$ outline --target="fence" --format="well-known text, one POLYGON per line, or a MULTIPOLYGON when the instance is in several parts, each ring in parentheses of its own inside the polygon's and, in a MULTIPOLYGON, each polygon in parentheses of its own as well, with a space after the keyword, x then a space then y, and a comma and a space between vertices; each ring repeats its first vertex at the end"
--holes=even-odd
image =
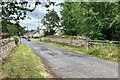
POLYGON ((120 45, 120 41, 114 41, 102 40, 89 40, 88 42, 88 46, 99 45, 104 45, 105 46, 115 44, 116 45, 120 45))
POLYGON ((82 46, 87 47, 89 47, 95 45, 99 45, 108 46, 114 44, 119 45, 120 43, 120 41, 115 41, 101 40, 95 40, 83 39, 79 39, 69 38, 55 37, 42 37, 41 40, 46 41, 56 42, 68 44, 70 45, 84 47, 82 46))

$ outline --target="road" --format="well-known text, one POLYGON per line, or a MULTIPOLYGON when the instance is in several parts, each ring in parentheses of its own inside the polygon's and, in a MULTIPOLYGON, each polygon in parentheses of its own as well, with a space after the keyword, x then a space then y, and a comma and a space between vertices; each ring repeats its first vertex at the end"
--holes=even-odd
POLYGON ((22 39, 22 44, 25 44, 32 48, 36 53, 36 55, 37 55, 42 59, 45 64, 50 70, 57 78, 118 78, 118 63, 114 62, 107 61, 103 60, 97 58, 84 55, 80 54, 72 53, 74 52, 67 51, 63 49, 56 47, 44 44, 37 43, 28 41, 24 39, 22 39))

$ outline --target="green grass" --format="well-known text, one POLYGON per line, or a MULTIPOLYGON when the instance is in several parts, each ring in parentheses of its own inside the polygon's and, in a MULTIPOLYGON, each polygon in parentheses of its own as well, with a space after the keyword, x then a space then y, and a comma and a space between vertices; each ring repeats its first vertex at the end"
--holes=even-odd
POLYGON ((77 53, 88 55, 100 58, 104 60, 115 61, 113 62, 118 62, 118 59, 120 58, 118 58, 120 50, 120 48, 114 45, 106 46, 101 46, 103 45, 98 46, 94 46, 89 48, 81 47, 77 47, 64 44, 60 43, 50 42, 44 41, 34 40, 37 42, 50 45, 56 46, 64 49, 70 51, 77 53))
POLYGON ((45 68, 44 67, 44 66, 41 62, 40 58, 34 54, 34 53, 31 48, 30 48, 26 45, 20 45, 16 48, 15 48, 10 57, 6 62, 7 63, 3 64, 2 77, 4 78, 8 77, 13 78, 50 78, 51 76, 47 73, 45 68))

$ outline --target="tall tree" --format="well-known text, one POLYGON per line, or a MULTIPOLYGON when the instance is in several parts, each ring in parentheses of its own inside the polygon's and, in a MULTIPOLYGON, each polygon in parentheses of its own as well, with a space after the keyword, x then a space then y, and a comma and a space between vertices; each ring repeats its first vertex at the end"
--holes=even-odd
POLYGON ((90 37, 92 39, 99 39, 116 40, 120 40, 120 34, 119 36, 120 32, 120 25, 117 24, 120 24, 119 20, 120 16, 120 10, 119 12, 120 7, 119 2, 112 3, 108 2, 104 2, 100 3, 94 2, 89 3, 85 2, 66 2, 61 4, 61 8, 62 6, 63 8, 61 12, 62 18, 61 17, 62 21, 62 25, 64 34, 69 35, 80 35, 80 36, 82 35, 90 37))
MULTIPOLYGON (((28 1, 19 1, 15 0, 13 1, 5 1, 7 2, 2 1, 0 2, 0 6, 2 10, 0 12, 0 18, 2 19, 1 23, 2 21, 2 32, 9 32, 10 34, 10 30, 11 31, 15 32, 13 30, 20 32, 20 30, 21 30, 25 31, 23 29, 25 28, 20 27, 19 22, 19 20, 22 20, 26 18, 26 13, 28 12, 32 12, 36 9, 37 5, 39 5, 42 3, 38 1, 40 0, 36 0, 34 3, 34 6, 31 7, 31 3, 30 5, 28 1), (15 23, 14 25, 11 21, 14 21, 15 23), (16 28, 16 26, 18 27, 20 28, 16 28)), ((51 5, 55 3, 53 3, 48 0, 46 1, 50 3, 48 4, 46 3, 45 7, 47 7, 47 8, 51 5)))
POLYGON ((59 27, 59 23, 60 19, 57 13, 57 12, 54 11, 54 8, 53 10, 49 10, 47 14, 46 12, 46 14, 42 20, 41 23, 42 21, 43 25, 45 25, 47 29, 51 31, 48 31, 51 33, 49 34, 54 34, 56 32, 52 29, 58 27, 59 27))
POLYGON ((17 2, 16 0, 14 1, 10 2, 12 1, 6 2, 2 1, 0 4, 0 5, 2 9, 0 12, 0 15, 2 16, 0 16, 2 24, 2 32, 9 33, 10 35, 14 35, 19 33, 20 32, 23 34, 25 32, 24 28, 22 28, 19 24, 19 20, 26 18, 26 14, 28 10, 30 12, 34 11, 38 4, 39 6, 40 2, 36 1, 35 4, 35 5, 32 9, 30 6, 32 5, 28 4, 28 2, 27 1, 21 2, 23 1, 17 2), (12 22, 13 20, 15 23, 14 25, 12 22))
POLYGON ((35 5, 31 10, 30 3, 29 5, 27 1, 21 2, 23 1, 19 2, 15 1, 13 2, 1 2, 0 4, 2 7, 2 9, 0 13, 1 17, 2 20, 5 21, 3 20, 7 21, 14 20, 12 21, 17 21, 21 19, 24 19, 26 17, 26 13, 27 11, 31 12, 34 11, 37 5, 41 3, 36 1, 35 4, 35 5))

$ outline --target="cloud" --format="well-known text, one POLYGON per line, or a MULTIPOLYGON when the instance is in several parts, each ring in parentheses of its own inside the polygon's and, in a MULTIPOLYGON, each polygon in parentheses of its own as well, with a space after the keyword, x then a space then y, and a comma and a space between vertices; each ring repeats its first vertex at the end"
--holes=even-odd
MULTIPOLYGON (((25 20, 21 20, 20 23, 21 26, 26 27, 27 27, 27 25, 29 30, 33 29, 37 29, 38 25, 38 19, 34 17, 30 18, 32 19, 28 19, 26 18, 25 20)), ((39 26, 43 24, 40 24, 41 19, 39 19, 39 26)))
POLYGON ((39 19, 39 26, 43 24, 40 23, 41 20, 44 16, 46 12, 46 9, 43 7, 39 5, 40 6, 37 6, 36 10, 32 12, 27 12, 27 15, 25 16, 32 18, 30 19, 26 18, 25 20, 20 20, 20 25, 24 27, 27 27, 27 25, 29 30, 36 29, 38 26, 38 17, 39 19))
POLYGON ((64 0, 51 0, 49 1, 59 3, 64 2, 64 0))
MULTIPOLYGON (((36 29, 38 26, 38 17, 39 19, 39 26, 43 25, 40 23, 40 22, 45 15, 46 13, 46 9, 42 3, 41 5, 39 5, 37 6, 35 11, 31 12, 27 12, 27 18, 29 16, 31 19, 26 18, 25 20, 20 20, 20 25, 24 27, 27 27, 28 25, 29 30, 36 29)), ((60 6, 58 6, 54 8, 58 15, 61 17, 60 12, 61 8, 60 10, 60 6)), ((60 2, 64 2, 64 0, 51 0, 49 1, 60 3, 60 2)), ((32 1, 28 4, 31 4, 31 7, 34 7, 34 2, 36 1, 32 1)), ((50 8, 53 9, 52 5, 50 8)))

